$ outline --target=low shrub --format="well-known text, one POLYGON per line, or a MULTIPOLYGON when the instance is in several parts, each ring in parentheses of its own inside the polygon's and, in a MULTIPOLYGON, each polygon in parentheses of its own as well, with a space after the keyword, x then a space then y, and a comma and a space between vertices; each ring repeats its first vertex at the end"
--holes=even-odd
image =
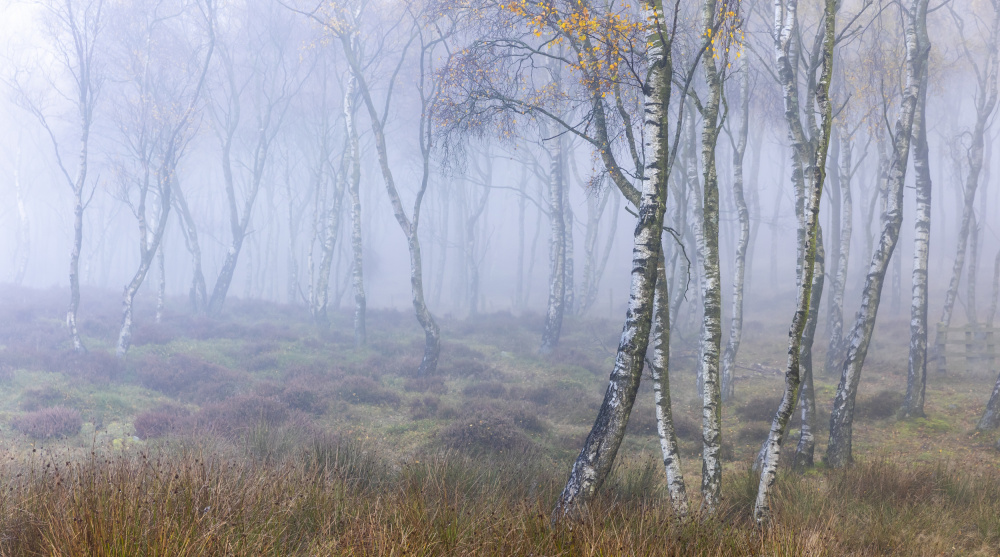
POLYGON ((436 376, 426 376, 424 377, 407 377, 404 383, 404 390, 408 392, 418 392, 423 393, 428 392, 436 394, 445 394, 449 391, 442 377, 436 376))
POLYGON ((398 405, 400 401, 399 395, 393 391, 388 389, 369 377, 357 376, 348 376, 339 382, 335 388, 335 392, 341 399, 354 404, 381 404, 398 405))
POLYGON ((748 400, 736 408, 736 413, 743 419, 749 421, 761 421, 768 422, 772 421, 778 408, 780 401, 780 397, 757 396, 748 400))
POLYGON ((426 395, 420 398, 417 398, 410 402, 410 416, 412 420, 428 419, 434 417, 438 410, 440 402, 439 397, 431 395, 426 395))
POLYGON ((493 398, 491 399, 504 398, 507 394, 507 390, 504 385, 496 381, 487 381, 485 382, 476 382, 468 385, 463 389, 462 394, 467 397, 493 398))
POLYGON ((898 391, 890 390, 882 390, 870 395, 859 397, 855 409, 855 414, 858 419, 867 420, 879 420, 888 418, 894 416, 901 407, 903 402, 904 395, 898 391))
POLYGON ((191 413, 182 407, 171 405, 162 405, 153 409, 138 414, 133 421, 133 426, 136 436, 144 440, 163 436, 174 431, 191 413))
POLYGON ((525 450, 531 446, 531 442, 515 422, 513 418, 491 406, 482 406, 462 414, 452 423, 439 432, 438 437, 441 443, 448 448, 461 451, 480 452, 496 452, 500 453, 525 450))
POLYGON ((23 414, 12 421, 12 428, 36 439, 46 439, 56 437, 60 438, 78 435, 83 423, 80 413, 76 410, 57 406, 23 414))
POLYGON ((78 353, 71 351, 61 353, 53 363, 56 367, 53 371, 58 371, 70 376, 78 377, 91 382, 106 382, 118 379, 123 369, 123 365, 114 355, 104 351, 96 350, 84 353, 78 353))
POLYGON ((134 364, 139 381, 143 386, 176 397, 182 395, 193 399, 197 402, 224 400, 236 393, 238 384, 245 383, 246 378, 231 370, 205 361, 189 354, 175 354, 166 360, 153 356, 147 356, 134 364))
POLYGON ((284 390, 279 396, 280 400, 290 408, 311 414, 320 415, 326 411, 328 404, 321 392, 315 389, 303 381, 296 380, 286 386, 284 390))
POLYGON ((60 406, 76 406, 76 399, 63 391, 51 385, 45 385, 40 387, 28 388, 21 392, 18 405, 21 410, 30 412, 45 408, 60 406))
POLYGON ((289 418, 289 409, 285 404, 275 397, 263 397, 255 395, 239 395, 220 402, 211 403, 202 407, 200 411, 191 417, 193 424, 197 429, 211 431, 232 439, 235 439, 261 424, 271 427, 279 426, 289 418))

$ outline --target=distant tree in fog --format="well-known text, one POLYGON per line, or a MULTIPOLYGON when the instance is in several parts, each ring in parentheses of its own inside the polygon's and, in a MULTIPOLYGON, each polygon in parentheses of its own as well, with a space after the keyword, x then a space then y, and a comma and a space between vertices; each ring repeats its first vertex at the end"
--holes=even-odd
POLYGON ((13 82, 17 102, 37 118, 51 141, 59 171, 69 187, 73 206, 73 237, 69 261, 70 302, 66 318, 74 350, 81 353, 86 351, 77 324, 77 317, 80 301, 79 267, 83 238, 84 213, 97 187, 96 181, 88 179, 92 133, 99 103, 106 80, 104 53, 107 22, 104 0, 39 0, 47 50, 52 57, 46 62, 38 61, 38 67, 17 68, 13 82), (50 107, 52 101, 68 103, 65 108, 74 113, 76 138, 79 142, 74 169, 64 161, 64 140, 51 123, 57 110, 50 107), (31 83, 26 74, 40 74, 49 91, 42 93, 38 84, 31 83))

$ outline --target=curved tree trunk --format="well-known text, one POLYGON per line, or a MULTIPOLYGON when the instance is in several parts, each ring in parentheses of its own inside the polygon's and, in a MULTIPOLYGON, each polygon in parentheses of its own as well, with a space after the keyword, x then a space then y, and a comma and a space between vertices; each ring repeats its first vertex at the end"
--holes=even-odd
POLYGON ((830 434, 826 457, 827 465, 834 467, 844 467, 852 462, 852 433, 855 399, 862 369, 874 328, 886 272, 898 239, 903 215, 903 188, 912 132, 912 126, 922 73, 926 70, 927 51, 929 46, 918 43, 916 22, 926 17, 927 0, 912 0, 906 28, 906 80, 898 118, 895 125, 893 153, 888 171, 885 219, 878 245, 872 257, 863 291, 861 305, 856 321, 848 337, 846 356, 842 368, 842 373, 830 419, 830 434))
POLYGON ((640 380, 651 330, 658 264, 660 260, 668 175, 667 161, 669 132, 667 123, 670 94, 671 65, 670 44, 661 42, 669 35, 660 32, 666 28, 661 0, 654 0, 647 10, 649 58, 650 62, 649 93, 645 100, 648 149, 650 164, 645 174, 634 239, 629 304, 614 366, 603 402, 593 426, 577 459, 553 512, 552 521, 575 515, 594 495, 610 471, 621 443, 640 380))

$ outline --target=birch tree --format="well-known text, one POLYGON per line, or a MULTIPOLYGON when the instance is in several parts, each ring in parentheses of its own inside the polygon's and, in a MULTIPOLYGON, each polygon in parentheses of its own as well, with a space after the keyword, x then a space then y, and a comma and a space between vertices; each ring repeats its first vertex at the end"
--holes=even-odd
POLYGON ((123 291, 122 318, 116 349, 117 358, 125 358, 131 344, 134 299, 161 248, 172 205, 172 190, 179 162, 191 138, 198 116, 197 110, 215 46, 213 0, 195 6, 205 24, 205 44, 186 46, 177 39, 184 34, 168 27, 182 16, 172 15, 177 7, 154 3, 136 6, 130 11, 121 14, 120 27, 125 35, 120 46, 124 56, 120 67, 127 87, 120 100, 118 123, 126 150, 118 167, 122 198, 129 207, 138 223, 140 264, 123 291), (154 221, 147 208, 154 195, 160 199, 154 221), (134 34, 126 34, 126 29, 135 30, 134 34))
POLYGON ((892 157, 888 160, 886 187, 886 206, 879 242, 873 253, 862 293, 861 306, 847 340, 846 355, 841 367, 842 372, 830 419, 830 433, 825 462, 832 467, 844 467, 852 462, 852 431, 855 399, 863 365, 871 340, 887 269, 897 242, 902 221, 903 189, 911 139, 913 119, 917 102, 922 72, 926 71, 927 45, 918 44, 917 21, 926 17, 927 0, 912 0, 905 15, 905 43, 906 47, 905 84, 895 125, 892 157))
POLYGON ((80 263, 83 240, 84 212, 97 186, 88 181, 92 132, 102 91, 106 81, 105 61, 101 58, 107 24, 104 0, 46 0, 41 3, 46 31, 46 36, 54 61, 50 70, 39 70, 44 74, 50 91, 72 104, 78 148, 75 152, 77 160, 74 168, 65 163, 63 142, 50 124, 52 115, 46 111, 44 95, 30 92, 25 74, 27 69, 18 69, 13 81, 17 102, 37 119, 51 141, 59 173, 69 187, 73 210, 73 232, 69 260, 69 275, 70 301, 66 316, 66 321, 74 351, 81 354, 87 351, 81 338, 77 322, 80 299, 80 263), (65 88, 55 84, 68 83, 65 88))
MULTIPOLYGON (((997 104, 998 92, 997 78, 1000 41, 1000 4, 991 0, 993 12, 985 45, 985 56, 981 61, 976 58, 965 37, 963 20, 953 6, 949 7, 958 31, 959 41, 966 59, 976 75, 977 91, 975 99, 976 120, 970 134, 970 142, 966 152, 968 167, 962 200, 962 211, 952 272, 945 298, 940 324, 944 329, 950 326, 966 256, 970 233, 974 217, 974 204, 984 162, 984 142, 997 104)), ((930 357, 943 362, 943 339, 939 337, 935 341, 934 354, 930 357)), ((974 285, 974 276, 966 279, 974 285)))
POLYGON ((826 160, 832 126, 832 104, 829 96, 833 73, 838 1, 826 0, 822 20, 822 34, 817 35, 817 45, 809 65, 810 92, 807 107, 800 106, 797 92, 796 63, 796 46, 798 19, 798 4, 796 0, 775 1, 773 38, 777 74, 783 90, 786 122, 791 140, 794 174, 805 177, 804 193, 806 197, 801 228, 799 249, 802 256, 798 263, 801 269, 798 282, 796 309, 789 331, 789 345, 785 376, 785 389, 766 441, 758 457, 760 477, 753 518, 760 524, 768 523, 771 517, 770 492, 776 479, 778 462, 787 425, 796 404, 800 386, 801 349, 810 314, 818 309, 813 304, 814 277, 820 248, 819 211, 826 171, 826 160), (804 107, 808 112, 807 124, 803 125, 800 115, 804 107), (817 79, 812 76, 814 71, 820 71, 817 79))

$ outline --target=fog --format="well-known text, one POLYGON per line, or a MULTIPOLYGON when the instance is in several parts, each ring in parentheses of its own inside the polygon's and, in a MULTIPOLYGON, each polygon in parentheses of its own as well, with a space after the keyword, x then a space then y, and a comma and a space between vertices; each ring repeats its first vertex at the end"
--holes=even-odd
MULTIPOLYGON (((166 323, 244 322, 247 307, 279 307, 299 337, 337 333, 353 341, 324 355, 332 367, 377 351, 394 335, 407 339, 403 376, 433 377, 469 339, 454 336, 457 327, 510 317, 532 336, 523 356, 544 367, 600 337, 599 390, 611 379, 600 412, 625 408, 623 418, 602 418, 595 399, 585 413, 599 416, 572 473, 604 479, 624 434, 639 378, 681 373, 693 399, 704 397, 705 477, 712 475, 718 407, 742 399, 750 378, 731 389, 737 372, 779 368, 789 389, 768 434, 778 451, 801 398, 812 398, 812 366, 836 389, 829 445, 834 447, 841 402, 852 410, 865 357, 896 361, 894 390, 921 393, 945 357, 936 326, 992 331, 1000 293, 1000 200, 994 178, 1000 8, 988 1, 841 2, 829 53, 824 50, 823 4, 803 1, 785 40, 770 2, 723 2, 707 32, 699 3, 660 6, 658 20, 646 5, 419 1, 193 0, 36 0, 3 3, 0 93, 0 282, 7 314, 62 323, 52 353, 112 352, 129 371, 149 351, 132 336, 166 323), (915 297, 921 286, 919 239, 929 225, 926 300, 915 297), (610 461, 587 461, 589 442, 609 438, 610 461), (929 220, 918 220, 921 176, 931 183, 929 220), (571 335, 593 330, 591 341, 560 347, 563 323, 571 335), (812 193, 818 197, 818 245, 809 244, 812 193), (660 248, 640 240, 648 229, 660 234, 660 248), (804 253, 818 246, 816 273, 804 253), (666 352, 655 339, 668 328, 666 352), (651 216, 665 206, 661 229, 651 216), (927 21, 915 23, 911 2, 927 21), (615 381, 635 376, 634 388, 615 381)), ((991 361, 977 365, 978 417, 998 371, 991 361)), ((567 486, 558 508, 573 509, 577 492, 567 486)), ((712 510, 718 499, 703 482, 704 504, 712 510)), ((507 329, 484 326, 501 347, 507 329)), ((826 441, 826 423, 813 424, 817 440, 826 441)), ((825 399, 801 416, 808 425, 825 399)), ((843 455, 827 447, 831 467, 843 455)), ((22 342, 12 332, 3 349, 22 342)))

